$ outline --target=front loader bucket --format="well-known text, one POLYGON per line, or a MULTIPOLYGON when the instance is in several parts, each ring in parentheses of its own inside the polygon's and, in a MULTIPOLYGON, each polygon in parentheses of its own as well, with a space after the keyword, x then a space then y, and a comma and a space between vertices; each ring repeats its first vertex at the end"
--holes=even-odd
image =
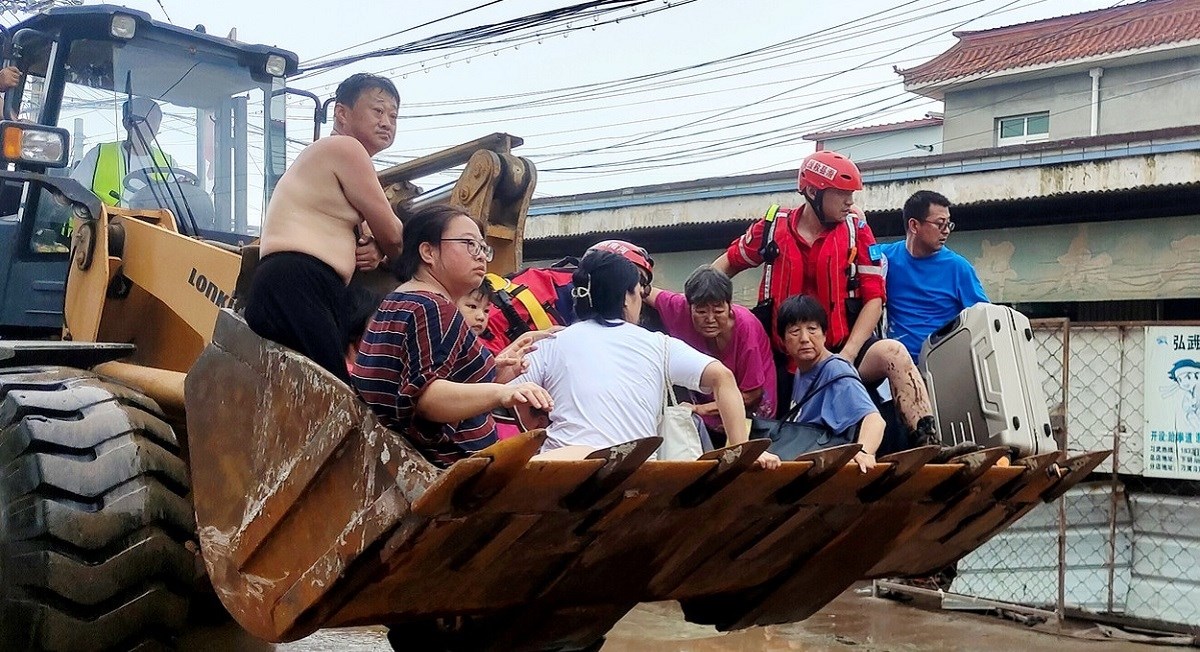
POLYGON ((769 472, 752 465, 767 443, 759 440, 717 451, 691 462, 645 461, 660 442, 655 438, 618 445, 577 461, 530 461, 544 435, 527 432, 441 471, 428 464, 402 437, 381 427, 347 387, 303 357, 257 337, 233 313, 223 312, 212 343, 188 375, 186 399, 195 502, 204 558, 218 596, 241 625, 262 639, 295 640, 319 628, 377 623, 392 626, 407 641, 434 639, 478 650, 571 650, 592 646, 638 601, 681 600, 688 619, 727 629, 805 619, 863 576, 931 573, 973 549, 1042 500, 1054 497, 1081 479, 1105 454, 1093 454, 1059 463, 1047 457, 1009 467, 997 466, 1000 451, 985 451, 948 464, 928 464, 936 450, 917 449, 893 456, 865 475, 847 464, 857 445, 815 452, 769 472))

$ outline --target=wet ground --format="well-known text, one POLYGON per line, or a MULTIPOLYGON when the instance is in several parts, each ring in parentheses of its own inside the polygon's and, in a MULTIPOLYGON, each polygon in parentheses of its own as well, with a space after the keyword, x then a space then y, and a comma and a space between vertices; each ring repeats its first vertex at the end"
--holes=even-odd
MULTIPOLYGON (((799 650, 811 652, 837 651, 876 652, 1011 650, 1044 650, 1056 652, 1161 651, 1162 647, 1115 640, 1084 640, 1099 635, 1095 627, 1085 623, 1069 623, 1056 635, 1054 626, 1046 624, 1033 628, 994 616, 936 609, 936 602, 920 601, 910 605, 871 597, 864 587, 846 593, 805 622, 782 626, 761 627, 726 634, 685 622, 675 603, 642 604, 625 617, 609 634, 604 652, 737 652, 799 650)), ((390 652, 382 627, 322 631, 301 641, 273 646, 255 641, 231 625, 193 630, 181 643, 182 650, 227 650, 241 652, 390 652)))

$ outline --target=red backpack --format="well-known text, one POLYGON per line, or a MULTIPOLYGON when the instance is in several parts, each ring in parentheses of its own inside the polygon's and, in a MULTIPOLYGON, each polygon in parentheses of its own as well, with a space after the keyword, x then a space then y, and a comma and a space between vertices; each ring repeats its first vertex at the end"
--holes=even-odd
POLYGON ((494 353, 499 352, 523 333, 533 330, 544 330, 556 325, 569 325, 576 320, 571 292, 573 285, 572 276, 579 262, 573 258, 563 258, 547 268, 529 268, 515 273, 506 278, 491 273, 486 278, 493 288, 492 307, 489 316, 487 328, 482 337, 485 346, 494 353))

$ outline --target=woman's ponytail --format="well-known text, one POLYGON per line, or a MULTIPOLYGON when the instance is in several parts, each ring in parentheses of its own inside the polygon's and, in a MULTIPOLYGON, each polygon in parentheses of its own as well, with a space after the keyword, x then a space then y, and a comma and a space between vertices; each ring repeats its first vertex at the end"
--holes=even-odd
POLYGON ((602 324, 607 321, 623 319, 626 296, 638 287, 639 275, 636 267, 622 256, 607 251, 591 251, 584 256, 572 278, 574 286, 571 293, 574 299, 576 315, 582 320, 590 319, 602 324))

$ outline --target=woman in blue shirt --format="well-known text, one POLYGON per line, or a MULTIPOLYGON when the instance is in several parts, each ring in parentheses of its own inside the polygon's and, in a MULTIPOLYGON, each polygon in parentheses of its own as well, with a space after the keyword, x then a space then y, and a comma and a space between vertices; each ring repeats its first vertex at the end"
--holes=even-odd
POLYGON ((780 307, 776 323, 786 352, 796 364, 798 369, 793 389, 792 403, 804 401, 793 421, 826 428, 833 434, 846 434, 863 446, 853 460, 864 473, 876 465, 875 454, 882 442, 885 423, 851 364, 825 348, 825 334, 829 318, 820 303, 810 296, 798 295, 788 298, 780 307))

